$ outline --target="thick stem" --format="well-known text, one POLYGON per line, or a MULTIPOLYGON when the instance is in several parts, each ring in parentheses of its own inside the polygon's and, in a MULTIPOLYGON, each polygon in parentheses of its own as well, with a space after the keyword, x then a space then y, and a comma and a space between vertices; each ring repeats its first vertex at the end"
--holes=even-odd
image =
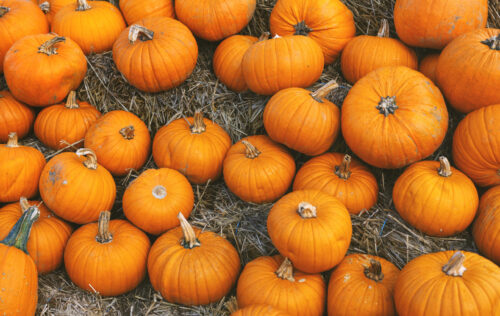
POLYGON ((460 251, 456 251, 446 264, 442 267, 442 271, 448 275, 449 276, 463 276, 463 273, 467 270, 463 265, 463 264, 465 260, 465 255, 460 251))
POLYGON ((300 35, 307 36, 310 32, 314 31, 312 29, 308 27, 305 21, 302 21, 295 25, 294 24, 295 31, 294 35, 300 35))
POLYGON ((206 126, 203 120, 203 115, 199 110, 195 112, 193 120, 194 120, 194 122, 192 126, 190 127, 191 133, 198 134, 200 134, 206 131, 206 126))
POLYGON ((65 37, 57 36, 56 36, 44 43, 38 48, 38 53, 43 53, 49 56, 56 54, 57 54, 57 49, 54 45, 60 42, 65 42, 65 37))
POLYGON ((345 154, 342 161, 340 165, 335 166, 335 174, 340 178, 345 180, 349 179, 350 175, 351 175, 350 166, 351 160, 351 156, 347 154, 345 154))
POLYGON ((129 125, 131 126, 127 126, 121 129, 120 130, 119 132, 125 139, 130 140, 134 138, 135 134, 134 135, 135 130, 133 125, 129 125))
POLYGON ((1 6, 0 7, 0 18, 4 16, 6 13, 10 12, 10 8, 9 7, 1 6))
POLYGON ((245 140, 243 140, 242 143, 246 148, 246 157, 252 159, 253 159, 259 156, 261 153, 257 148, 252 145, 252 144, 245 140))
POLYGON ((314 92, 310 93, 310 96, 318 102, 323 103, 322 99, 326 97, 333 89, 335 89, 339 86, 337 82, 335 80, 331 80, 325 84, 320 88, 314 92))
POLYGON ((50 3, 47 1, 44 2, 40 4, 39 5, 40 9, 45 13, 43 14, 48 14, 50 11, 50 3))
POLYGON ((370 259, 370 264, 369 266, 365 268, 364 273, 366 277, 377 282, 382 281, 384 277, 384 273, 383 275, 382 270, 381 264, 378 260, 370 259))
POLYGON ((6 147, 13 148, 19 147, 18 140, 18 136, 16 132, 12 132, 8 134, 8 140, 6 146, 6 147))
POLYGON ((387 117, 390 114, 394 114, 396 110, 398 107, 396 103, 396 98, 397 97, 394 96, 390 97, 381 97, 381 99, 379 103, 376 107, 376 109, 378 109, 380 113, 387 117))
POLYGON ((142 41, 145 41, 152 40, 154 36, 154 32, 150 30, 143 26, 136 24, 134 24, 130 27, 128 37, 130 43, 133 44, 139 39, 142 41))
POLYGON ((166 197, 167 195, 167 191, 165 187, 161 185, 158 185, 153 188, 152 193, 153 196, 158 199, 162 199, 166 197))
POLYGON ((263 32, 258 39, 259 42, 262 41, 268 40, 270 35, 270 33, 268 32, 263 32))
POLYGON ((236 297, 234 297, 234 296, 230 298, 226 304, 225 303, 227 310, 228 308, 229 313, 233 314, 234 313, 239 309, 238 304, 236 297))
POLYGON ((381 23, 381 27, 379 29, 377 36, 380 37, 388 38, 389 36, 389 24, 387 20, 388 19, 382 19, 381 23))
POLYGON ((68 95, 67 100, 65 106, 66 108, 70 109, 74 109, 79 108, 79 106, 76 99, 76 91, 70 91, 68 95))
POLYGON ((451 167, 449 162, 447 158, 443 156, 440 156, 439 159, 440 163, 440 167, 438 170, 438 174, 443 177, 448 177, 452 175, 451 167))
POLYGON ((293 276, 293 267, 291 262, 289 259, 285 257, 282 263, 279 268, 275 272, 278 277, 284 280, 288 280, 289 281, 294 282, 295 280, 293 276))
POLYGON ((4 240, 0 241, 0 243, 4 244, 8 246, 13 246, 23 251, 28 255, 27 248, 27 244, 33 223, 39 218, 40 214, 38 207, 34 206, 30 206, 22 215, 11 230, 7 236, 4 240))
POLYGON ((86 0, 77 0, 77 6, 76 11, 83 11, 90 10, 92 7, 88 4, 86 0))
POLYGON ((87 158, 84 162, 83 160, 83 165, 89 169, 96 170, 98 166, 96 154, 90 149, 86 148, 79 148, 75 153, 77 156, 81 157, 83 156, 87 158))
POLYGON ((201 246, 200 242, 199 241, 196 237, 196 235, 192 227, 181 212, 180 211, 177 217, 180 221, 180 225, 182 229, 184 237, 181 241, 181 245, 185 248, 190 249, 201 246))
POLYGON ((111 213, 108 211, 102 211, 99 216, 98 225, 98 232, 95 238, 98 243, 105 244, 111 242, 113 239, 113 237, 109 230, 109 226, 110 218, 111 213))
POLYGON ((498 36, 494 36, 488 39, 481 42, 482 43, 490 47, 490 49, 495 50, 500 50, 500 34, 496 35, 498 36))
POLYGON ((304 201, 299 203, 297 211, 302 218, 307 219, 312 218, 316 218, 317 216, 317 212, 316 207, 309 203, 304 201))

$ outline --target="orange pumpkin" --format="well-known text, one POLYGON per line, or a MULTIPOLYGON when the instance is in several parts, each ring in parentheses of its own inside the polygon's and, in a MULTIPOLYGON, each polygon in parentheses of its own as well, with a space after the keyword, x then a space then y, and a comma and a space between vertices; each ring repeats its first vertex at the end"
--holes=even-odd
POLYGON ((285 148, 274 142, 265 135, 256 135, 247 137, 234 144, 227 153, 223 165, 223 173, 225 182, 229 189, 241 199, 248 202, 259 203, 271 202, 282 196, 289 188, 295 173, 295 163, 292 157, 285 148))
POLYGON ((100 117, 95 123, 90 126, 85 135, 84 146, 94 151, 101 165, 111 172, 113 175, 120 176, 126 175, 131 169, 138 170, 144 165, 149 155, 151 139, 146 125, 142 120, 132 113, 121 110, 115 110, 107 113, 100 117))
POLYGON ((196 111, 193 117, 178 119, 159 129, 155 136, 153 143, 153 157, 157 166, 175 169, 185 175, 192 183, 199 184, 203 184, 210 180, 211 181, 217 180, 221 174, 223 161, 231 144, 231 140, 226 131, 217 124, 210 120, 203 118, 202 112, 196 111))
POLYGON ((198 54, 198 47, 195 39, 189 29, 177 20, 165 17, 147 17, 121 32, 113 46, 113 58, 118 70, 122 73, 129 83, 140 90, 147 92, 159 92, 179 86, 190 76, 196 65, 198 54), (143 54, 146 50, 148 54, 143 54))
POLYGON ((110 220, 110 214, 107 210, 100 214, 98 223, 86 224, 75 231, 69 240, 64 253, 64 259, 66 271, 71 280, 79 287, 92 293, 96 292, 104 296, 117 296, 133 290, 144 278, 146 274, 146 263, 150 245, 150 241, 146 234, 125 220, 110 220))
POLYGON ((325 64, 331 64, 336 60, 344 47, 355 35, 355 26, 352 12, 339 0, 278 0, 271 13, 270 20, 270 28, 273 35, 285 36, 294 34, 308 36, 317 42, 323 50, 325 64))
POLYGON ((377 181, 374 176, 365 165, 346 154, 334 153, 327 153, 310 160, 303 165, 297 173, 293 185, 293 190, 319 190, 333 196, 342 202, 350 213, 357 214, 364 210, 368 210, 377 203, 378 191, 379 191, 377 181))
POLYGON ((231 310, 230 309, 231 316, 261 316, 263 315, 268 316, 289 316, 289 314, 275 308, 269 305, 251 305, 241 309, 231 310))
POLYGON ((445 136, 448 126, 448 114, 444 100, 438 88, 427 78, 419 72, 403 66, 391 66, 377 69, 371 72, 357 82, 350 90, 342 106, 341 119, 342 133, 349 148, 360 158, 371 165, 381 168, 400 168, 429 156, 440 146, 445 136))
POLYGON ((40 179, 40 195, 47 206, 58 216, 68 221, 79 224, 89 223, 97 220, 101 211, 108 210, 112 208, 116 195, 116 186, 113 178, 109 172, 103 167, 97 163, 97 159, 93 151, 85 148, 77 149, 76 153, 68 152, 62 153, 55 156, 49 161, 43 170, 40 179))
POLYGON ((166 17, 175 18, 174 4, 172 0, 119 0, 119 6, 121 11, 128 25, 130 25, 144 18, 151 16, 159 16, 166 17))
POLYGON ((472 232, 473 234, 474 240, 478 248, 483 255, 500 265, 500 186, 497 186, 490 189, 481 197, 479 207, 478 215, 474 223, 472 232))
POLYGON ((148 270, 151 283, 154 289, 160 292, 164 299, 172 303, 187 305, 204 305, 218 301, 228 293, 236 282, 240 269, 240 259, 236 250, 227 240, 212 232, 191 227, 183 215, 179 212, 178 216, 181 226, 168 231, 157 239, 151 249, 148 259, 148 270))
POLYGON ((40 9, 44 12, 49 25, 51 24, 57 12, 59 12, 64 6, 75 3, 75 0, 36 0, 39 5, 40 9))
POLYGON ((440 54, 438 53, 434 53, 436 54, 429 54, 424 57, 420 62, 419 67, 419 71, 424 74, 424 75, 430 79, 431 79, 434 84, 437 84, 436 71, 438 61, 440 54))
POLYGON ((29 132, 35 118, 35 115, 33 110, 15 99, 8 91, 0 91, 0 142, 7 142, 9 133, 14 132, 21 138, 25 137, 29 132))

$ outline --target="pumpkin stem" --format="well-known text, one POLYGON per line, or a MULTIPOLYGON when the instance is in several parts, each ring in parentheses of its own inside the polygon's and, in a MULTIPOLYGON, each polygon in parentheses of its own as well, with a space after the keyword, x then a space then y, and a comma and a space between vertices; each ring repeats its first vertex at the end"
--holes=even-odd
POLYGON ((33 223, 39 218, 40 212, 37 206, 30 206, 22 215, 11 230, 5 239, 0 242, 1 243, 8 246, 13 246, 19 249, 28 254, 27 249, 27 244, 33 223))
POLYGON ((465 255, 460 251, 456 251, 446 264, 442 267, 442 271, 448 275, 449 276, 463 276, 463 273, 467 270, 463 265, 465 259, 465 255))
POLYGON ((167 195, 167 191, 165 187, 161 185, 158 185, 153 188, 152 193, 153 196, 158 199, 162 199, 166 197, 167 195))
POLYGON ((448 177, 452 175, 451 167, 449 162, 447 158, 443 156, 440 156, 439 159, 440 163, 440 167, 438 170, 438 174, 443 177, 448 177))
POLYGON ((0 17, 3 17, 6 13, 10 12, 10 8, 9 7, 1 6, 0 7, 0 17))
POLYGON ((268 40, 270 35, 270 33, 268 32, 263 32, 258 39, 259 42, 262 41, 268 40))
POLYGON ((27 211, 29 209, 30 205, 26 197, 21 197, 20 200, 20 206, 23 213, 27 211))
POLYGON ((129 125, 131 126, 127 126, 121 129, 119 132, 125 139, 129 140, 133 139, 135 135, 134 134, 135 130, 133 125, 129 125))
POLYGON ((488 46, 493 50, 500 50, 500 34, 496 36, 494 36, 486 40, 480 42, 488 46))
POLYGON ((77 6, 76 11, 83 11, 90 10, 92 7, 88 4, 86 0, 77 0, 77 6))
POLYGON ((299 203, 297 212, 298 212, 301 217, 305 219, 314 218, 318 217, 317 216, 317 212, 316 207, 309 203, 304 201, 299 203))
POLYGON ((76 91, 70 91, 68 95, 67 100, 65 106, 66 108, 70 109, 74 109, 79 108, 79 105, 76 100, 76 91))
POLYGON ((197 110, 194 115, 194 121, 193 125, 190 126, 191 133, 198 134, 200 134, 206 131, 206 126, 203 120, 203 113, 202 115, 201 111, 197 110))
POLYGON ((239 309, 238 304, 236 297, 232 296, 225 305, 228 311, 232 314, 236 312, 239 309))
POLYGON ((8 140, 6 146, 6 147, 13 148, 19 147, 18 140, 18 136, 16 132, 12 132, 8 134, 8 140))
POLYGON ((261 153, 257 148, 252 145, 252 144, 245 140, 243 140, 242 143, 243 144, 246 146, 246 157, 252 159, 253 159, 259 156, 261 153))
POLYGON ((150 30, 143 26, 136 24, 134 24, 130 27, 128 37, 130 44, 134 44, 139 38, 141 41, 145 41, 152 40, 154 36, 154 31, 150 30))
POLYGON ((384 273, 383 275, 382 270, 381 264, 378 260, 370 259, 370 264, 369 266, 365 268, 364 273, 366 277, 377 282, 382 281, 384 277, 384 273))
POLYGON ((40 9, 45 13, 43 14, 48 14, 50 11, 50 3, 47 1, 44 2, 40 4, 39 5, 40 9))
POLYGON ((293 267, 291 262, 286 256, 279 268, 275 272, 278 277, 284 280, 288 280, 289 281, 294 282, 295 280, 293 276, 293 267))
POLYGON ((108 211, 102 211, 99 216, 98 223, 98 233, 95 238, 98 243, 105 244, 111 242, 113 239, 113 237, 109 230, 110 214, 112 214, 108 211))
POLYGON ((335 166, 335 174, 340 178, 346 180, 350 177, 351 173, 350 169, 351 157, 350 155, 346 154, 345 154, 342 161, 340 165, 335 166))
POLYGON ((60 42, 65 42, 65 37, 60 36, 56 36, 44 43, 38 48, 38 53, 43 53, 49 56, 56 54, 57 54, 57 49, 54 45, 60 42))
POLYGON ((390 97, 381 97, 381 99, 379 103, 376 107, 376 109, 378 109, 380 113, 387 117, 390 114, 394 114, 396 109, 398 109, 398 107, 396 104, 396 98, 397 97, 394 96, 390 97))
POLYGON ((388 38, 389 36, 389 24, 387 19, 382 19, 381 22, 381 26, 379 29, 377 36, 379 37, 388 38))
POLYGON ((198 247, 201 245, 199 241, 196 237, 196 235, 192 227, 181 212, 180 211, 177 217, 180 221, 180 225, 182 229, 184 237, 181 241, 181 245, 185 248, 189 249, 193 249, 194 247, 198 247))
POLYGON ((312 29, 307 26, 305 22, 306 21, 302 21, 295 25, 294 24, 295 31, 294 35, 300 35, 307 36, 311 31, 312 33, 312 29))
POLYGON ((310 93, 310 96, 318 102, 323 103, 322 99, 326 97, 332 90, 340 86, 338 84, 335 80, 331 80, 325 84, 320 88, 314 92, 310 93))
POLYGON ((98 166, 96 154, 91 149, 85 148, 80 148, 74 153, 79 157, 83 156, 87 158, 83 163, 85 167, 89 169, 96 170, 98 166))

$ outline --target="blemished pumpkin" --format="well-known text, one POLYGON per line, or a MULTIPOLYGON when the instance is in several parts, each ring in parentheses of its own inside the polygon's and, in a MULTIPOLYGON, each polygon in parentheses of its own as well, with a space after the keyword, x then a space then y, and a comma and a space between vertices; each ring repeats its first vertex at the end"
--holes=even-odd
POLYGON ((393 295, 394 287, 400 271, 394 264, 380 257, 364 254, 352 254, 345 257, 339 265, 332 272, 329 280, 327 304, 328 308, 328 316, 349 316, 353 315, 362 316, 395 316, 395 309, 393 295), (358 295, 362 295, 358 300, 358 295))
POLYGON ((323 53, 320 46, 313 40, 309 37, 296 35, 281 37, 275 37, 271 39, 262 39, 248 48, 243 57, 242 62, 242 70, 245 81, 249 89, 258 94, 267 95, 271 95, 283 89, 293 87, 300 87, 304 88, 309 86, 319 79, 324 67, 324 60, 323 53))
POLYGON ((77 101, 75 91, 71 91, 68 96, 66 103, 57 104, 45 108, 37 115, 34 126, 34 132, 37 138, 50 148, 55 149, 61 149, 69 146, 78 148, 83 146, 83 140, 86 132, 92 123, 94 123, 102 114, 93 106, 87 102, 81 101, 77 101))
POLYGON ((496 104, 500 104, 500 94, 498 90, 500 86, 500 73, 498 70, 500 66, 500 29, 484 28, 467 33, 457 38, 447 45, 440 55, 437 66, 436 71, 437 82, 445 97, 452 107, 463 113, 467 113, 485 106, 496 104))
POLYGON ((486 257, 498 264, 500 264, 500 186, 497 186, 490 189, 481 197, 479 207, 478 215, 475 220, 472 231, 475 243, 481 253, 486 257))
POLYGON ((18 201, 22 197, 30 198, 36 195, 38 191, 38 180, 46 163, 44 156, 38 149, 31 147, 18 144, 17 134, 14 132, 9 134, 8 140, 6 144, 0 144, 0 173, 1 177, 0 186, 0 203, 13 202, 18 201))
POLYGON ((64 260, 66 271, 71 280, 79 287, 92 293, 96 292, 103 296, 117 296, 128 292, 136 288, 146 275, 146 263, 151 244, 147 235, 139 229, 125 220, 118 219, 110 221, 110 212, 104 211, 100 214, 98 223, 92 223, 82 226, 73 233, 68 242, 64 254, 64 260))
POLYGON ((37 0, 37 2, 40 8, 44 13, 49 24, 49 26, 52 22, 56 13, 60 11, 64 6, 75 3, 76 0, 37 0))
POLYGON ((154 16, 159 16, 166 17, 175 18, 174 4, 172 0, 119 0, 119 6, 121 11, 128 25, 132 25, 134 23, 147 17, 154 16))
POLYGON ((387 20, 383 19, 379 30, 377 36, 363 35, 357 36, 348 43, 342 52, 341 61, 341 69, 345 79, 350 82, 354 83, 370 72, 381 67, 394 66, 405 66, 416 70, 418 66, 418 59, 415 51, 407 46, 397 39, 389 38, 389 24, 387 20))
POLYGON ((227 153, 223 165, 223 172, 225 183, 230 190, 241 199, 248 202, 259 203, 273 202, 280 197, 287 191, 291 184, 295 173, 295 161, 287 150, 264 135, 256 135, 247 137, 239 141, 232 146, 227 153))
POLYGON ((21 198, 20 202, 8 204, 0 209, 0 239, 5 238, 10 230, 14 227, 15 223, 20 219, 23 213, 27 211, 30 207, 37 207, 40 213, 38 220, 34 222, 28 241, 27 246, 28 253, 32 258, 37 268, 39 274, 47 273, 56 270, 62 264, 64 248, 73 230, 70 225, 57 217, 40 201, 29 201, 25 198, 21 198))
POLYGON ((175 12, 178 19, 187 26, 196 36, 209 41, 217 41, 240 32, 252 19, 256 6, 256 0, 185 0, 181 1, 175 1, 175 12))
POLYGON ((38 34, 24 37, 14 43, 5 56, 4 75, 11 94, 18 100, 32 106, 41 107, 56 104, 65 99, 69 92, 77 89, 85 76, 87 69, 87 61, 81 49, 72 39, 51 34, 38 34))
POLYGON ((323 153, 329 149, 337 138, 340 128, 340 109, 325 97, 339 85, 333 79, 314 92, 301 88, 289 88, 281 90, 271 97, 266 106, 264 111, 263 120, 266 131, 271 139, 292 149, 310 156, 315 156, 323 153))
POLYGON ((458 125, 453 136, 452 152, 454 161, 457 167, 475 182, 477 185, 485 187, 496 185, 500 185, 500 104, 496 104, 478 109, 468 114, 458 125))
POLYGON ((190 184, 182 174, 175 170, 167 168, 162 168, 158 169, 149 169, 145 171, 138 177, 132 181, 125 191, 122 202, 123 211, 128 220, 141 229, 146 232, 154 235, 158 235, 168 230, 180 225, 177 215, 180 211, 185 217, 189 217, 194 205, 194 195, 193 190, 190 184))
POLYGON ((52 158, 43 169, 40 179, 40 194, 46 206, 50 209, 58 216, 70 222, 81 224, 89 223, 97 220, 101 211, 109 210, 112 208, 116 195, 116 186, 113 178, 109 172, 97 162, 97 158, 92 150, 86 148, 82 148, 74 152, 65 152, 57 155, 52 158))
POLYGON ((153 93, 171 89, 180 85, 190 76, 196 65, 198 54, 198 48, 195 38, 187 27, 180 22, 171 18, 154 16, 145 18, 130 26, 121 32, 113 46, 113 58, 118 70, 122 73, 129 83, 140 90, 153 93))
POLYGON ((377 201, 379 189, 376 178, 364 164, 346 154, 336 153, 326 153, 322 155, 313 158, 304 164, 297 173, 293 185, 293 190, 320 190, 340 200, 346 207, 350 214, 358 214, 364 210, 369 210, 377 201))
POLYGON ((278 0, 271 13, 270 20, 270 29, 273 35, 285 36, 294 34, 308 36, 317 42, 320 46, 324 55, 324 62, 329 65, 336 60, 346 45, 355 35, 356 30, 352 12, 339 0, 278 0))
POLYGON ((357 82, 350 90, 342 106, 341 119, 342 133, 347 144, 356 155, 364 161, 375 167, 391 169, 400 168, 430 156, 441 144, 445 136, 448 126, 448 114, 445 102, 439 89, 426 77, 417 71, 403 66, 392 66, 380 68, 371 72, 357 82))
POLYGON ((0 143, 7 143, 9 133, 14 132, 17 134, 19 139, 21 139, 29 133, 35 119, 35 114, 33 110, 24 104, 18 101, 12 96, 10 92, 4 90, 0 92, 0 143))
POLYGON ((132 170, 139 170, 145 163, 149 155, 150 149, 151 138, 147 127, 143 121, 133 113, 121 110, 115 110, 107 113, 102 116, 94 123, 90 126, 85 135, 84 143, 84 147, 94 151, 100 164, 115 176, 123 176, 127 174, 132 170))
POLYGON ((190 182, 197 184, 202 184, 217 180, 221 175, 223 162, 227 152, 231 145, 231 139, 225 130, 216 123, 203 117, 203 115, 200 111, 196 111, 193 117, 183 118, 178 119, 159 129, 154 138, 152 149, 154 161, 158 167, 172 168, 184 174, 190 182))
POLYGON ((411 46, 439 49, 444 47, 455 38, 466 33, 486 26, 488 15, 488 0, 458 0, 444 1, 422 0, 417 1, 409 0, 397 0, 394 9, 394 21, 397 33, 400 39, 407 44, 411 46))
POLYGON ((498 299, 500 295, 500 268, 492 262, 475 253, 463 251, 443 251, 419 256, 408 263, 401 271, 394 288, 394 299, 397 312, 399 316, 444 316, 467 315, 475 316, 490 315, 500 315, 500 304, 498 299))
POLYGON ((152 246, 148 259, 148 271, 151 283, 154 289, 160 292, 164 299, 172 303, 187 305, 204 305, 218 301, 228 293, 236 282, 241 267, 239 255, 235 248, 224 238, 210 231, 203 231, 190 225, 180 212, 178 216, 181 226, 168 231, 158 238, 152 246))
POLYGON ((294 269, 289 259, 276 254, 276 256, 267 256, 259 257, 251 261, 244 267, 237 284, 237 297, 238 305, 242 308, 258 304, 263 304, 272 306, 292 316, 322 316, 325 309, 326 285, 321 274, 308 274, 294 269))
POLYGON ((418 70, 430 79, 431 79, 434 84, 437 84, 436 71, 438 61, 440 54, 438 53, 432 53, 434 54, 429 54, 424 57, 420 62, 418 70))

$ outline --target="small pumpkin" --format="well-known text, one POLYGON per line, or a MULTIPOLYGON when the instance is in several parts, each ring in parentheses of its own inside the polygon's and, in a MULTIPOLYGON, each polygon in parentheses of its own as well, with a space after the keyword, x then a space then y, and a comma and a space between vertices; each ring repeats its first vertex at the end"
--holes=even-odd
POLYGON ((478 215, 475 220, 472 231, 475 242, 480 252, 486 257, 500 265, 500 186, 497 186, 490 189, 481 197, 479 207, 478 215))
POLYGON ((248 202, 259 203, 271 202, 282 196, 289 188, 295 173, 295 163, 292 157, 285 148, 270 139, 264 135, 256 135, 247 137, 234 144, 227 153, 223 165, 223 173, 225 182, 229 189, 241 199, 248 202))
POLYGON ((84 147, 94 150, 101 165, 114 175, 119 176, 123 176, 130 172, 131 169, 138 170, 144 165, 149 155, 151 139, 148 129, 144 122, 133 113, 121 110, 115 110, 107 113, 102 116, 94 123, 90 127, 85 134, 84 147))
POLYGON ((419 67, 419 71, 423 74, 430 79, 431 79, 434 84, 437 84, 436 71, 438 61, 440 54, 438 53, 432 53, 434 54, 429 54, 424 57, 420 62, 419 67))
POLYGON ((223 162, 227 152, 231 144, 231 140, 227 132, 216 123, 208 119, 204 118, 200 111, 196 111, 193 117, 183 118, 175 120, 158 130, 153 141, 153 157, 157 166, 163 168, 163 167, 170 168, 177 170, 186 176, 190 182, 197 184, 203 184, 210 180, 215 182, 221 175, 223 162))
POLYGON ((56 13, 60 11, 64 6, 75 3, 75 0, 37 0, 37 2, 40 8, 44 13, 49 24, 49 26, 52 22, 56 13))
POLYGON ((148 253, 150 249, 150 241, 146 234, 125 220, 118 219, 110 221, 110 212, 104 211, 100 214, 98 223, 86 224, 75 231, 69 240, 64 253, 64 259, 66 271, 71 280, 79 287, 92 293, 96 292, 104 296, 117 296, 128 292, 136 288, 146 275, 146 265, 148 253))
POLYGON ((379 191, 377 181, 368 168, 356 159, 352 159, 350 155, 338 153, 327 153, 311 159, 302 166, 297 173, 293 185, 293 190, 319 190, 333 196, 342 202, 351 214, 358 214, 364 210, 369 210, 377 201, 379 191))
POLYGON ((0 142, 2 143, 7 142, 9 133, 14 132, 18 135, 18 138, 24 138, 29 132, 35 119, 35 115, 33 110, 24 104, 18 101, 12 96, 10 92, 4 90, 0 92, 0 142))
POLYGON ((204 305, 218 301, 228 293, 236 282, 240 269, 240 259, 236 250, 227 240, 210 231, 203 231, 197 228, 191 227, 183 215, 179 212, 178 217, 181 226, 168 231, 158 238, 152 246, 148 259, 148 270, 151 283, 154 289, 160 292, 164 299, 172 303, 187 305, 204 305))
POLYGON ((121 11, 128 25, 131 25, 136 22, 150 16, 159 16, 166 17, 175 18, 174 4, 172 0, 119 0, 119 6, 121 11))

